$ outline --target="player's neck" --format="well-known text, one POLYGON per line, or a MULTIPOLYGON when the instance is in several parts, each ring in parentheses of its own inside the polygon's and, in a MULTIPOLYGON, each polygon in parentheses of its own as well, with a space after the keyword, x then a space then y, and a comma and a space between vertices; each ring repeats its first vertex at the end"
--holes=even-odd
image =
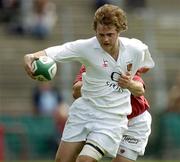
POLYGON ((110 52, 108 53, 117 61, 119 54, 120 44, 118 40, 116 44, 114 47, 113 46, 110 52))

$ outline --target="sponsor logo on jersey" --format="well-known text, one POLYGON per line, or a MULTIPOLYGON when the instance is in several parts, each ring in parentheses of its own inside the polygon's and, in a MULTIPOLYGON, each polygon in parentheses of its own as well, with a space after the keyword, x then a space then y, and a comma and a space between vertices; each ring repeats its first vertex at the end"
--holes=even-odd
POLYGON ((139 140, 128 135, 123 135, 123 139, 122 140, 132 144, 136 144, 140 141, 139 140))
POLYGON ((109 81, 106 81, 106 85, 111 88, 113 88, 113 90, 121 93, 125 91, 120 87, 119 87, 117 83, 113 83, 109 81))
POLYGON ((122 154, 126 152, 125 151, 124 149, 120 149, 120 153, 122 154))

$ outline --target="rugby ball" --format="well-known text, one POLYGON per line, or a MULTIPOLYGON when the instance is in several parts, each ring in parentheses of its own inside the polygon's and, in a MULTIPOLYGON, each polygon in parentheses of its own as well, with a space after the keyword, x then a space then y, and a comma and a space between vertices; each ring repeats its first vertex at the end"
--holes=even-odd
POLYGON ((57 71, 57 65, 55 61, 51 58, 47 56, 42 56, 37 60, 33 61, 32 66, 33 75, 35 79, 35 80, 42 81, 48 81, 52 80, 55 76, 57 71))

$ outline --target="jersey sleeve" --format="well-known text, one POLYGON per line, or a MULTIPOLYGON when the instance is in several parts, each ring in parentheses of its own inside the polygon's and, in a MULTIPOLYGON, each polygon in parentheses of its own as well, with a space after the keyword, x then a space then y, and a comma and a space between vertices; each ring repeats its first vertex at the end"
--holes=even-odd
POLYGON ((86 69, 84 65, 82 65, 80 69, 78 74, 77 74, 75 79, 73 83, 74 84, 79 81, 82 81, 82 73, 86 72, 86 69))
POLYGON ((152 68, 156 65, 155 64, 152 58, 148 48, 144 50, 143 53, 142 62, 141 67, 148 68, 152 68))
POLYGON ((151 53, 150 53, 147 45, 140 41, 141 40, 136 39, 132 38, 134 39, 131 39, 131 43, 133 47, 134 46, 139 52, 140 50, 141 55, 139 56, 141 57, 140 60, 141 60, 140 63, 140 67, 138 69, 143 67, 144 68, 152 68, 156 65, 155 64, 151 56, 151 53))
POLYGON ((143 80, 139 75, 135 74, 135 76, 133 78, 134 81, 138 81, 142 83, 144 86, 144 81, 143 80))
POLYGON ((83 57, 82 50, 83 46, 83 42, 80 40, 76 40, 78 41, 70 42, 57 46, 50 47, 44 50, 46 54, 46 55, 50 57, 56 61, 61 62, 76 61, 78 61, 82 63, 83 57))

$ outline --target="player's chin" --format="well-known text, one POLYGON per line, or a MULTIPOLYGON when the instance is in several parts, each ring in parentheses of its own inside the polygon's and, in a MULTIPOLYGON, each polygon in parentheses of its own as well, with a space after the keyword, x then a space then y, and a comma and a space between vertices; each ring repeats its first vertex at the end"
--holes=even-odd
POLYGON ((103 49, 107 51, 110 51, 111 50, 111 46, 109 45, 103 45, 103 49))

